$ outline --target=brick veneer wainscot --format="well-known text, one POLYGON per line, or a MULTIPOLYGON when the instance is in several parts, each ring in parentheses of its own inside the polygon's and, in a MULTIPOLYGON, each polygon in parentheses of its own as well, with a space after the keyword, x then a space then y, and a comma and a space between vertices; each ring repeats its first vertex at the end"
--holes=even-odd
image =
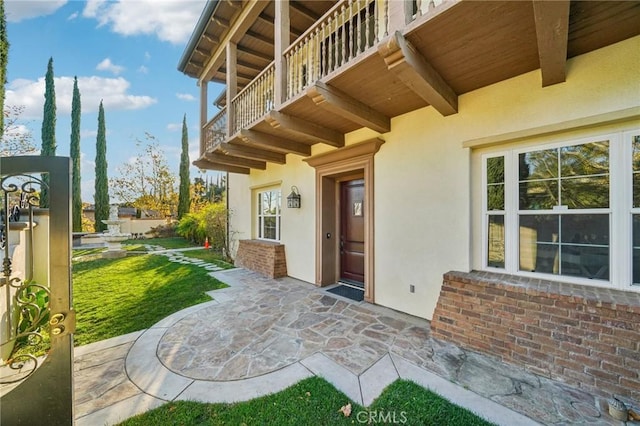
POLYGON ((613 394, 640 401, 640 293, 577 285, 485 272, 446 272, 431 326, 432 336, 475 350, 497 356, 506 362, 522 365, 534 372, 586 390, 600 396, 609 397, 613 394))
POLYGON ((240 240, 235 261, 236 266, 245 268, 254 271, 272 278, 278 278, 287 276, 287 271, 284 244, 259 240, 240 240))

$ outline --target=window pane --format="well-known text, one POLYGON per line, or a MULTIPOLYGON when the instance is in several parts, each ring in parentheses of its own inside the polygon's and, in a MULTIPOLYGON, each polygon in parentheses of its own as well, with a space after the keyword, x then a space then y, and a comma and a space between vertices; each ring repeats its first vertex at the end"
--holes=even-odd
POLYGON ((596 174, 609 174, 609 141, 602 141, 578 145, 562 147, 560 150, 561 172, 561 176, 580 176, 596 174))
POLYGON ((551 209, 558 204, 558 180, 546 180, 544 181, 533 181, 521 182, 519 185, 519 195, 520 193, 519 205, 521 210, 532 210, 551 209))
POLYGON ((633 151, 632 156, 633 171, 637 171, 640 172, 640 135, 636 136, 634 136, 633 141, 632 147, 633 151))
POLYGON ((520 181, 532 179, 545 179, 558 177, 558 149, 550 149, 519 154, 519 179, 520 181))
POLYGON ((504 184, 495 184, 487 186, 487 210, 504 210, 504 184))
POLYGON ((487 184, 504 183, 504 157, 493 157, 487 159, 487 184))
POLYGON ((561 180, 561 204, 566 205, 571 209, 605 208, 609 207, 609 176, 595 176, 591 177, 570 178, 561 180))
POLYGON ((504 222, 504 216, 500 215, 489 215, 488 220, 488 266, 492 267, 501 268, 505 268, 505 245, 504 222))
POLYGON ((265 217, 264 220, 264 229, 263 238, 268 239, 275 240, 279 239, 277 238, 276 229, 276 217, 265 217))
POLYGON ((520 215, 519 238, 519 258, 520 270, 533 272, 558 273, 558 245, 559 219, 557 215, 520 215))
POLYGON ((270 191, 262 193, 263 200, 262 207, 262 214, 267 215, 273 215, 277 214, 277 209, 278 193, 275 191, 270 191))
POLYGON ((640 207, 640 172, 638 173, 634 173, 633 176, 633 207, 636 208, 640 207))
POLYGON ((260 217, 258 219, 258 238, 263 238, 263 219, 264 218, 260 217))
POLYGON ((568 244, 593 245, 609 245, 609 214, 600 214, 598 215, 563 215, 560 217, 561 229, 561 236, 560 240, 563 245, 568 244))
POLYGON ((562 245, 561 252, 561 274, 566 275, 596 279, 609 280, 609 247, 562 245))
POLYGON ((633 264, 632 268, 633 272, 633 276, 632 280, 633 284, 640 284, 640 215, 633 215, 633 240, 632 244, 633 248, 633 264))

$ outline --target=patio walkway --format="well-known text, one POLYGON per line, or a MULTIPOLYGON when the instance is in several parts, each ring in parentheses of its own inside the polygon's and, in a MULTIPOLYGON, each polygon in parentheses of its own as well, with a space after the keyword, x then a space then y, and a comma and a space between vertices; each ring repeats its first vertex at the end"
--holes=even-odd
MULTIPOLYGON (((590 395, 485 356, 430 338, 428 321, 369 304, 353 302, 292 278, 270 279, 242 269, 210 272, 231 287, 209 292, 216 300, 183 310, 161 321, 148 330, 76 348, 76 425, 113 424, 128 417, 176 399, 209 402, 230 402, 246 400, 281 390, 311 375, 322 376, 356 402, 368 406, 386 386, 399 378, 408 378, 428 388, 498 424, 621 424, 599 410, 596 400, 590 395)), ((175 261, 190 261, 185 258, 172 256, 175 261)))

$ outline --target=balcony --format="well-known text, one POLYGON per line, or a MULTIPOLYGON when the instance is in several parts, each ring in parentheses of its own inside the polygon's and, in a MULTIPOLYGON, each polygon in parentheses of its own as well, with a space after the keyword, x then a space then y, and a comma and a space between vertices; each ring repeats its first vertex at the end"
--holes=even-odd
MULTIPOLYGON (((594 2, 464 1, 452 0, 428 1, 347 0, 304 3, 290 0, 291 23, 290 36, 293 41, 280 55, 273 56, 275 41, 275 2, 257 2, 253 19, 238 37, 237 95, 229 102, 229 125, 222 124, 224 109, 203 127, 202 166, 247 174, 251 168, 264 169, 269 161, 283 165, 287 154, 310 156, 312 144, 321 143, 336 147, 344 146, 344 134, 366 126, 382 134, 391 131, 391 118, 430 105, 444 116, 457 113, 460 95, 540 68, 543 86, 565 81, 565 60, 640 34, 640 4, 636 2, 594 2), (282 63, 280 74, 276 70, 276 63, 282 63), (305 9, 307 3, 316 9, 305 9)), ((221 61, 208 70, 203 64, 201 77, 221 82, 229 68, 221 61)))

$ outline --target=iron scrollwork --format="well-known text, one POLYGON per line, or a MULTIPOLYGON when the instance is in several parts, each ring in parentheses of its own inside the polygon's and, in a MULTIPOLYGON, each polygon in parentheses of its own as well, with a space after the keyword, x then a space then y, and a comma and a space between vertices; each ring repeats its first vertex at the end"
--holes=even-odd
MULTIPOLYGON (((0 381, 1 385, 19 382, 27 378, 38 368, 40 361, 38 357, 28 352, 29 348, 41 344, 44 338, 40 331, 46 325, 49 318, 49 303, 50 289, 46 286, 33 281, 33 271, 27 268, 23 277, 13 276, 12 265, 9 243, 10 222, 19 222, 25 210, 28 214, 27 228, 33 231, 33 208, 39 205, 36 187, 42 188, 45 183, 32 175, 13 175, 3 177, 0 181, 2 204, 0 211, 0 247, 3 251, 2 272, 0 279, 0 288, 4 287, 3 297, 5 298, 3 305, 7 311, 2 347, 13 347, 8 358, 2 362, 0 381), (19 186, 15 180, 22 180, 19 186)), ((30 242, 28 255, 33 260, 33 241, 30 242)), ((29 232, 31 239, 33 233, 29 232)))

